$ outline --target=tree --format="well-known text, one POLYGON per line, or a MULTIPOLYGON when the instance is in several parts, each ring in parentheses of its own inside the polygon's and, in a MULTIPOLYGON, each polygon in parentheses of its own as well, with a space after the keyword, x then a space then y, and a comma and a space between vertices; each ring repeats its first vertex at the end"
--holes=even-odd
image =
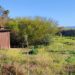
POLYGON ((5 24, 6 24, 8 19, 8 15, 9 11, 7 10, 6 10, 0 6, 0 27, 2 27, 3 28, 5 24))
POLYGON ((29 18, 18 18, 10 20, 7 25, 8 27, 11 31, 11 37, 12 35, 11 40, 12 42, 13 40, 13 44, 17 43, 15 44, 22 47, 23 45, 23 47, 26 46, 25 36, 27 35, 29 37, 27 39, 29 40, 27 41, 29 45, 43 45, 41 44, 46 45, 50 43, 52 39, 51 36, 55 34, 57 31, 57 23, 55 21, 51 21, 48 19, 43 18, 39 17, 36 17, 31 19, 29 18))

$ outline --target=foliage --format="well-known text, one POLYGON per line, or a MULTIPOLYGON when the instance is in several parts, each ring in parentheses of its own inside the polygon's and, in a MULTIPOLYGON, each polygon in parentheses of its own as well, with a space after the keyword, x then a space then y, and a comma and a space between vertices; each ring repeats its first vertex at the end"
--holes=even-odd
POLYGON ((36 49, 33 45, 31 49, 29 52, 29 54, 37 54, 38 53, 38 49, 36 49))
POLYGON ((8 16, 9 10, 5 10, 4 8, 0 6, 0 27, 4 27, 8 20, 8 16))
MULTIPOLYGON (((28 73, 29 71, 29 74, 34 75, 47 75, 45 74, 50 75, 50 74, 53 75, 68 75, 65 73, 68 73, 64 71, 65 67, 68 63, 69 66, 69 64, 71 65, 75 65, 75 53, 74 49, 75 51, 75 46, 73 45, 65 44, 63 48, 61 48, 62 46, 65 42, 69 42, 69 41, 73 43, 74 41, 75 43, 75 40, 69 39, 71 38, 61 37, 57 36, 57 37, 52 38, 55 39, 53 43, 48 46, 44 46, 37 48, 33 48, 32 50, 32 46, 30 49, 24 49, 26 48, 21 49, 19 48, 15 49, 14 47, 14 49, 6 50, 0 50, 0 66, 1 70, 4 65, 6 68, 5 63, 8 67, 9 68, 11 66, 13 66, 16 73, 18 74, 20 72, 24 74, 24 75, 28 75, 28 73), (32 54, 28 54, 28 53, 26 54, 25 52, 29 52, 32 51, 32 54), (16 67, 17 70, 15 70, 16 67), (63 52, 65 53, 62 53, 63 52)), ((6 72, 8 70, 7 68, 6 72)), ((11 70, 10 71, 11 73, 11 70)))
POLYGON ((63 36, 67 36, 70 37, 68 36, 72 37, 75 36, 75 29, 64 29, 66 28, 62 29, 64 30, 58 31, 58 35, 59 33, 62 34, 63 36))
POLYGON ((54 21, 45 19, 40 17, 35 17, 37 18, 31 18, 33 19, 27 18, 20 18, 12 19, 7 23, 6 27, 9 27, 7 28, 11 30, 11 44, 13 47, 13 45, 18 47, 22 46, 21 47, 23 46, 24 48, 26 46, 26 42, 28 42, 29 45, 41 45, 42 44, 46 45, 50 43, 52 38, 50 37, 56 33, 58 28, 57 27, 57 23, 54 21), (26 35, 27 37, 28 38, 25 37, 26 35))

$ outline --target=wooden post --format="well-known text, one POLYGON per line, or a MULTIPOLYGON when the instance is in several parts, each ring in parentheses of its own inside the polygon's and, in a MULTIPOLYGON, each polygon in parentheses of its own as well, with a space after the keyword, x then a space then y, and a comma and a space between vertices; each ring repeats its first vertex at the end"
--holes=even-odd
POLYGON ((25 35, 24 38, 26 39, 24 39, 26 43, 28 49, 28 35, 25 35))

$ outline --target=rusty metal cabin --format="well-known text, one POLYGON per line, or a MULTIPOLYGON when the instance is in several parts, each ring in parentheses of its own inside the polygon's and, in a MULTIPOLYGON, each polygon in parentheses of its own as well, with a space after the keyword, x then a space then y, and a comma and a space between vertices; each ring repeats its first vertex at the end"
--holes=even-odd
POLYGON ((0 49, 6 49, 10 48, 10 31, 5 29, 0 29, 0 49))

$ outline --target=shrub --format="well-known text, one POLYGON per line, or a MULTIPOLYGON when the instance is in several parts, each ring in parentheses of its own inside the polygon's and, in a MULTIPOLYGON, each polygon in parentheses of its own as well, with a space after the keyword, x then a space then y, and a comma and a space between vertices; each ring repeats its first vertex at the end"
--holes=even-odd
POLYGON ((29 45, 49 45, 47 44, 51 43, 51 41, 52 37, 49 37, 53 35, 57 32, 57 28, 58 29, 56 25, 57 25, 57 23, 51 20, 40 18, 42 17, 38 17, 38 18, 31 19, 23 18, 17 18, 9 21, 7 25, 5 26, 8 27, 9 30, 10 28, 11 32, 11 45, 12 47, 15 46, 19 47, 26 46, 26 42, 25 35, 29 36, 27 38, 27 40, 29 45))
POLYGON ((29 52, 29 54, 37 54, 38 53, 38 49, 33 46, 29 52))

